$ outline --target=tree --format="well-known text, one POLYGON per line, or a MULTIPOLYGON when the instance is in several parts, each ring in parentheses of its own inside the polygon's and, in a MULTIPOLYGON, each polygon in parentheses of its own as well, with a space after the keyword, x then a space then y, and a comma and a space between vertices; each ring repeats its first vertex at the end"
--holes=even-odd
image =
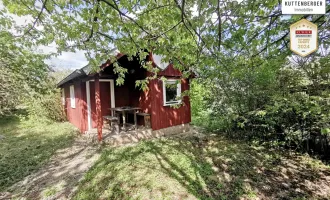
POLYGON ((99 66, 101 62, 109 58, 109 52, 113 44, 121 51, 128 55, 135 55, 138 51, 141 57, 145 56, 144 50, 152 50, 156 53, 164 55, 166 60, 172 60, 176 67, 184 72, 192 68, 199 71, 208 70, 214 68, 220 72, 231 74, 235 69, 236 64, 235 60, 240 57, 243 59, 248 58, 256 67, 266 60, 281 56, 285 57, 291 54, 288 49, 289 37, 289 25, 301 18, 306 18, 318 25, 320 34, 319 42, 328 44, 329 36, 329 21, 325 19, 329 14, 329 7, 326 15, 297 15, 289 17, 282 16, 278 0, 246 0, 236 4, 221 0, 213 1, 196 0, 192 1, 164 0, 153 1, 145 0, 134 1, 130 0, 101 0, 85 1, 41 0, 37 1, 15 0, 3 0, 4 4, 10 12, 20 16, 29 15, 35 19, 27 25, 18 29, 19 34, 31 39, 37 44, 48 44, 54 42, 58 45, 59 52, 66 50, 74 50, 79 49, 87 51, 87 56, 94 66, 99 66))
POLYGON ((21 104, 22 100, 35 95, 35 93, 45 93, 45 85, 47 85, 47 79, 49 68, 44 62, 45 56, 33 53, 31 49, 23 46, 22 38, 15 38, 12 33, 8 31, 12 25, 12 21, 5 16, 1 16, 0 30, 0 95, 0 114, 3 114, 9 111, 17 105, 21 104))
MULTIPOLYGON (((217 121, 227 130, 242 129, 262 137, 281 131, 286 133, 289 138, 300 131, 302 135, 312 130, 319 134, 325 130, 329 130, 327 122, 329 118, 327 101, 328 91, 314 90, 313 95, 300 90, 305 87, 314 88, 326 83, 329 76, 328 72, 330 23, 330 5, 327 6, 325 15, 282 15, 280 1, 276 0, 245 0, 234 3, 228 0, 159 0, 155 1, 145 0, 93 0, 89 1, 39 0, 35 1, 19 0, 2 0, 9 13, 32 18, 31 22, 23 26, 15 28, 15 35, 23 41, 29 41, 28 46, 34 46, 56 43, 59 52, 66 51, 85 50, 88 59, 95 70, 107 59, 115 60, 109 53, 114 46, 129 56, 141 56, 141 62, 148 70, 158 73, 143 61, 149 51, 164 56, 164 61, 170 61, 182 72, 184 77, 188 77, 191 71, 196 72, 200 80, 194 86, 197 92, 207 87, 208 98, 192 100, 195 102, 203 102, 203 110, 208 110, 212 128, 217 121), (320 50, 294 66, 294 56, 289 49, 289 26, 304 17, 318 26, 320 50), (312 84, 306 86, 305 81, 312 84)), ((125 69, 115 63, 115 71, 119 76, 117 83, 124 82, 125 69)), ((194 109, 194 113, 202 109, 194 109)), ((145 84, 137 82, 140 86, 145 84)))

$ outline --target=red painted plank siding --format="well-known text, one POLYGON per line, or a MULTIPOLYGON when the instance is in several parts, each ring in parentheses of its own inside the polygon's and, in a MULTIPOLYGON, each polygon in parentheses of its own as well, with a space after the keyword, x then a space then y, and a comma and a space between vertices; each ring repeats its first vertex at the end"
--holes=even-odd
POLYGON ((123 85, 121 86, 115 86, 115 106, 118 107, 126 106, 130 106, 130 93, 129 89, 127 85, 123 85))
POLYGON ((151 97, 150 93, 151 93, 150 87, 149 89, 145 91, 141 91, 140 93, 139 102, 139 107, 140 107, 142 112, 151 114, 151 97))
POLYGON ((70 91, 70 86, 69 84, 64 86, 63 88, 65 93, 65 110, 68 121, 75 125, 81 132, 83 132, 87 130, 87 111, 85 83, 83 82, 76 82, 71 85, 74 85, 75 101, 75 108, 71 108, 70 91))
POLYGON ((162 71, 161 71, 157 74, 160 76, 177 77, 181 77, 182 75, 180 71, 180 70, 174 68, 173 64, 170 64, 169 66, 162 71))
POLYGON ((96 108, 95 99, 95 86, 94 82, 90 82, 90 95, 91 111, 92 127, 92 128, 96 128, 97 126, 96 108))
MULTIPOLYGON (((137 78, 138 72, 143 72, 138 70, 137 70, 135 75, 125 80, 124 86, 115 86, 115 107, 128 106, 137 106, 141 108, 143 112, 151 114, 151 126, 153 130, 156 130, 172 126, 189 123, 191 120, 191 114, 189 97, 184 97, 183 102, 185 103, 179 108, 175 108, 168 106, 163 106, 163 92, 162 81, 157 79, 149 81, 149 89, 146 91, 141 91, 136 88, 134 79, 146 77, 143 75, 137 78)), ((86 83, 79 80, 74 83, 75 87, 75 92, 76 108, 71 108, 70 101, 70 87, 69 83, 64 86, 65 90, 66 102, 65 107, 68 120, 83 132, 88 129, 86 94, 86 83)), ((110 82, 100 82, 99 89, 100 91, 99 96, 101 109, 99 110, 100 114, 99 116, 110 115, 111 100, 110 93, 110 82)), ((95 82, 90 82, 90 91, 92 126, 92 128, 96 128, 98 120, 96 112, 96 107, 95 82)), ((180 79, 182 75, 180 71, 174 68, 171 63, 167 68, 158 73, 158 77, 163 76, 167 78, 176 78, 180 79)), ((189 79, 181 79, 181 91, 189 90, 189 79)), ((148 71, 147 76, 152 76, 148 71)), ((109 71, 105 73, 109 75, 109 71)), ((134 66, 137 66, 136 62, 134 66)))
POLYGON ((80 85, 81 91, 81 95, 79 107, 81 107, 81 114, 80 127, 80 131, 83 132, 87 131, 88 129, 88 123, 87 116, 88 118, 87 107, 86 90, 86 82, 81 82, 80 85))
MULTIPOLYGON (((159 72, 158 73, 159 76, 177 77, 181 77, 182 76, 182 72, 181 74, 180 70, 174 68, 173 64, 169 64, 165 69, 159 72)), ((157 67, 156 63, 153 60, 152 54, 150 51, 149 56, 149 61, 153 61, 152 62, 153 67, 157 67)))
MULTIPOLYGON (((108 109, 111 108, 111 102, 110 87, 110 83, 108 82, 100 82, 100 89, 101 107, 101 114, 102 116, 111 115, 111 111, 108 109)), ((95 82, 90 82, 90 91, 91 109, 92 127, 93 128, 97 128, 97 117, 96 113, 95 94, 95 82)))
POLYGON ((110 95, 111 97, 110 90, 110 82, 100 82, 100 88, 101 106, 102 110, 101 111, 102 116, 112 115, 111 114, 111 110, 108 109, 111 108, 111 100, 110 95))
MULTIPOLYGON (((184 97, 182 106, 178 108, 174 108, 169 106, 163 106, 163 89, 162 84, 163 84, 161 80, 156 79, 151 81, 150 80, 151 103, 151 125, 153 130, 156 130, 173 126, 189 123, 191 122, 189 97, 184 97)), ((189 89, 189 80, 181 80, 181 88, 182 92, 189 89)))

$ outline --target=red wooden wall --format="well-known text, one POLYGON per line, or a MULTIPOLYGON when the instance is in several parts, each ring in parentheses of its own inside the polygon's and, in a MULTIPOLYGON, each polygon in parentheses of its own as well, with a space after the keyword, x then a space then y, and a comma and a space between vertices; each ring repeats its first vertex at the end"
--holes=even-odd
MULTIPOLYGON (((112 107, 111 106, 110 83, 108 82, 100 82, 100 89, 101 107, 101 112, 102 116, 111 115, 111 111, 108 109, 112 107)), ((92 127, 92 128, 96 128, 97 126, 96 103, 95 105, 95 84, 94 82, 90 82, 90 91, 91 109, 92 127)))
POLYGON ((70 85, 68 84, 63 87, 65 95, 65 105, 64 107, 65 111, 68 121, 72 123, 74 125, 82 132, 86 131, 88 129, 87 124, 87 113, 86 92, 86 83, 84 82, 76 82, 72 84, 74 85, 75 98, 75 108, 71 108, 70 91, 70 85))
MULTIPOLYGON (((185 103, 179 108, 175 108, 168 106, 163 106, 163 84, 161 80, 156 79, 149 82, 149 90, 145 91, 141 91, 137 90, 133 91, 129 89, 129 87, 124 85, 119 87, 115 86, 115 99, 116 107, 125 106, 139 106, 143 112, 151 114, 151 126, 153 130, 156 130, 191 122, 191 114, 189 97, 184 97, 183 102, 185 103)), ((70 84, 64 86, 65 94, 65 109, 68 121, 75 125, 82 133, 88 129, 86 94, 86 82, 74 82, 75 90, 75 96, 76 108, 71 108, 70 97, 70 84)), ((111 114, 111 110, 107 109, 111 107, 110 86, 110 82, 100 82, 101 102, 101 110, 102 116, 111 114)), ((92 128, 97 128, 97 122, 95 100, 95 83, 90 81, 92 128)), ((189 79, 182 79, 181 82, 182 92, 189 89, 189 79)))
MULTIPOLYGON (((182 124, 191 123, 191 114, 189 97, 184 97, 182 106, 178 108, 174 108, 170 106, 164 106, 163 99, 163 90, 162 81, 157 79, 150 81, 149 85, 150 91, 150 95, 151 103, 150 101, 151 109, 151 125, 153 130, 156 130, 182 124)), ((189 79, 181 79, 181 91, 189 90, 189 79)))
MULTIPOLYGON (((158 130, 164 128, 189 123, 191 122, 191 113, 190 102, 189 97, 183 97, 183 104, 180 108, 176 108, 169 106, 164 106, 163 97, 163 85, 162 80, 156 79, 149 82, 149 92, 148 96, 149 102, 145 102, 150 106, 151 116, 151 126, 153 130, 158 130)), ((181 79, 181 90, 183 92, 190 89, 189 86, 189 79, 183 79, 179 78, 182 76, 180 70, 174 68, 173 64, 169 64, 166 68, 158 73, 158 77, 165 76, 163 77, 168 78, 181 79)), ((149 53, 149 60, 153 62, 154 68, 156 65, 153 61, 152 54, 153 53, 149 53)), ((152 76, 152 74, 148 73, 149 76, 152 76)))
POLYGON ((169 64, 164 70, 159 72, 158 75, 161 76, 176 77, 181 77, 181 73, 180 70, 174 68, 172 64, 169 64))
MULTIPOLYGON (((166 68, 159 72, 158 71, 158 76, 176 77, 181 77, 182 74, 181 74, 180 70, 174 68, 173 64, 169 64, 166 68)), ((153 67, 157 67, 156 63, 154 61, 152 56, 152 52, 150 52, 148 58, 150 62, 151 60, 153 67)))
POLYGON ((150 89, 145 91, 140 91, 140 95, 138 99, 139 99, 139 103, 138 107, 140 107, 142 112, 146 113, 150 113, 151 115, 151 94, 150 89))
POLYGON ((126 86, 128 85, 116 86, 115 84, 115 106, 118 107, 129 106, 130 104, 130 92, 128 87, 126 86))
MULTIPOLYGON (((151 126, 153 130, 157 130, 173 126, 189 123, 191 122, 191 114, 189 97, 184 97, 182 106, 178 108, 174 108, 170 106, 163 106, 163 90, 162 81, 158 79, 150 80, 149 85, 149 89, 146 91, 141 91, 137 88, 135 88, 135 82, 132 78, 125 80, 124 86, 115 86, 115 107, 128 106, 137 106, 141 108, 143 112, 151 114, 151 126)), ((74 83, 75 87, 75 94, 76 108, 71 108, 70 101, 70 84, 66 84, 64 87, 65 91, 65 108, 68 120, 83 132, 88 129, 86 90, 86 82, 82 82, 79 80, 74 83)), ((110 82, 100 82, 101 115, 103 116, 112 114, 109 108, 111 108, 110 86, 110 82)), ((92 125, 92 129, 97 127, 97 120, 95 98, 95 83, 90 81, 90 92, 92 125)), ((175 78, 180 79, 181 75, 180 71, 175 69, 171 63, 166 69, 158 73, 158 77, 163 76, 170 78, 175 78)), ((189 79, 181 79, 181 91, 189 90, 189 79)))

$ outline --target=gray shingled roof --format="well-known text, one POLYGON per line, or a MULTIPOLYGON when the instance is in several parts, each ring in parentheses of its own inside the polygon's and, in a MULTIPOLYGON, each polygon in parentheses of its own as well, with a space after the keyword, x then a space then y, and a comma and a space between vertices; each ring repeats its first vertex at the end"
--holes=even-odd
POLYGON ((72 80, 79 77, 86 76, 89 74, 89 70, 86 70, 90 67, 88 65, 80 69, 78 69, 74 71, 62 80, 57 84, 57 87, 59 87, 68 82, 71 80, 72 80))

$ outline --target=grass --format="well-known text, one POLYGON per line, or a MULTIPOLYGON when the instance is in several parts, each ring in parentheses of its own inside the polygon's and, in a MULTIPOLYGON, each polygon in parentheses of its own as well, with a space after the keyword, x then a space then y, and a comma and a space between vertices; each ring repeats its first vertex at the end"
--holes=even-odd
POLYGON ((18 116, 0 117, 0 133, 1 137, 0 142, 0 192, 8 189, 12 185, 38 169, 49 160, 49 159, 58 149, 67 147, 73 141, 75 129, 68 123, 56 123, 46 124, 22 120, 18 116))
POLYGON ((106 148, 100 158, 85 176, 84 180, 80 184, 73 199, 257 199, 269 199, 273 198, 286 199, 326 199, 330 197, 330 171, 329 166, 323 164, 319 161, 306 156, 289 152, 282 152, 258 146, 252 146, 239 141, 234 141, 218 136, 197 137, 193 136, 184 138, 175 137, 142 142, 135 146, 118 148, 106 148))

